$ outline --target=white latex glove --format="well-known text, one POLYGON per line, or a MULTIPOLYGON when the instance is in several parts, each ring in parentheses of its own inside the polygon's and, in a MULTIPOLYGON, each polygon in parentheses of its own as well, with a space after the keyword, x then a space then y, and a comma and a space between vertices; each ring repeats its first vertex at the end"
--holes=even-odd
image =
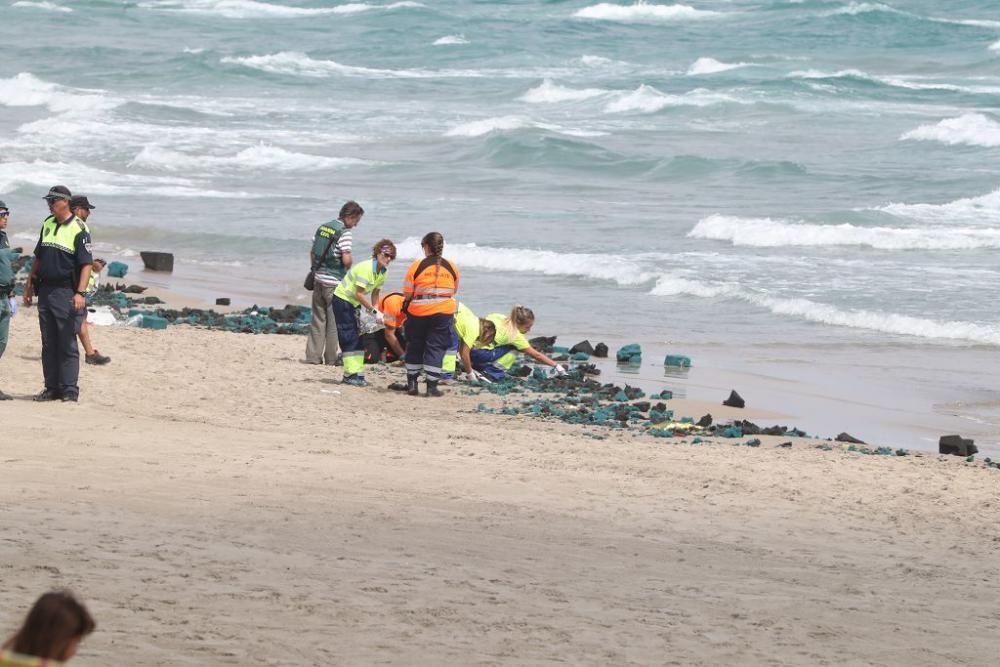
POLYGON ((553 367, 552 374, 558 376, 564 375, 567 373, 567 369, 561 364, 557 364, 557 365, 553 367))
POLYGON ((477 378, 474 372, 470 372, 463 375, 463 379, 468 382, 475 382, 477 378))
POLYGON ((384 326, 384 314, 381 312, 376 310, 374 313, 374 318, 378 325, 384 326))
POLYGON ((8 300, 11 316, 12 318, 17 312, 17 301, 12 295, 8 300))
POLYGON ((492 381, 485 375, 478 371, 472 371, 476 381, 481 382, 487 384, 492 384, 492 381))

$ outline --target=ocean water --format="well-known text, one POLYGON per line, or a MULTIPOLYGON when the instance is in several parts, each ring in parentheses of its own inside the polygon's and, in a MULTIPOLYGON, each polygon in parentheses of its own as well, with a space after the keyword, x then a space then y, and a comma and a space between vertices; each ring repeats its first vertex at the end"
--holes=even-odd
POLYGON ((356 235, 360 247, 386 236, 400 242, 402 259, 416 257, 421 234, 439 229, 463 272, 463 299, 479 312, 507 310, 515 301, 535 308, 538 332, 647 345, 642 382, 669 384, 693 397, 716 397, 730 385, 831 435, 838 423, 897 444, 927 443, 951 428, 1000 442, 1000 311, 994 306, 1000 275, 1000 10, 995 1, 692 0, 681 3, 513 2, 447 0, 347 2, 274 0, 0 0, 0 27, 8 38, 0 64, 0 196, 12 206, 11 235, 29 245, 45 212, 39 197, 54 183, 65 183, 97 204, 91 224, 101 253, 134 264, 140 249, 172 250, 179 260, 170 288, 202 296, 230 295, 240 302, 300 302, 310 233, 351 197, 369 211, 356 235), (661 351, 694 355, 690 376, 662 378, 661 351))

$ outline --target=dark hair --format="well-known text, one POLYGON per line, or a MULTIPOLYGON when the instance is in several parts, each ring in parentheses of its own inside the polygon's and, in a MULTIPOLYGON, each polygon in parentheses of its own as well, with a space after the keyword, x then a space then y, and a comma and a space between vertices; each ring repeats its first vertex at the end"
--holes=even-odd
POLYGON ((4 646, 16 653, 53 660, 62 661, 67 659, 66 653, 72 641, 81 639, 94 631, 96 624, 85 606, 81 603, 68 591, 54 591, 44 594, 37 600, 29 612, 21 628, 4 646))
POLYGON ((484 345, 488 345, 495 342, 496 331, 496 327, 493 321, 485 318, 480 318, 480 334, 477 340, 477 342, 484 345))
POLYGON ((392 241, 388 239, 381 239, 373 246, 372 253, 372 257, 376 257, 381 252, 385 252, 394 260, 397 252, 396 247, 392 241))
POLYGON ((444 247, 444 236, 438 232, 430 232, 425 234, 421 241, 421 247, 427 247, 430 251, 430 256, 436 257, 435 266, 440 270, 441 263, 443 258, 442 255, 444 247))
POLYGON ((356 201, 351 200, 348 201, 341 207, 338 219, 343 220, 348 217, 361 216, 364 214, 364 210, 356 201))
POLYGON ((103 266, 107 266, 107 261, 102 258, 94 258, 93 261, 94 264, 99 263, 103 265, 103 266))

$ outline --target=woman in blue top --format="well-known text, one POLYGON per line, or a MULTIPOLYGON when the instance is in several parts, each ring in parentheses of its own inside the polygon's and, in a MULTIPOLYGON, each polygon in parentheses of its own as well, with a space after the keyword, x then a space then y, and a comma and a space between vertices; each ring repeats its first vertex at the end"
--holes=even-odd
POLYGON ((358 323, 358 312, 362 307, 373 313, 377 312, 376 305, 379 292, 386 279, 388 266, 396 258, 396 248, 391 240, 383 239, 374 244, 371 261, 359 262, 352 266, 334 291, 331 307, 337 323, 337 331, 343 359, 344 374, 343 383, 362 387, 367 384, 364 378, 364 347, 358 323))

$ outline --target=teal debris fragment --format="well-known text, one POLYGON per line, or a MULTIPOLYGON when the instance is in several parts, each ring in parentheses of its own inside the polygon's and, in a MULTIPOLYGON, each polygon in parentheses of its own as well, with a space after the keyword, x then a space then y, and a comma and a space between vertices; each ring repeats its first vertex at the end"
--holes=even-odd
POLYGON ((166 329, 168 323, 166 319, 150 313, 146 313, 141 315, 140 327, 143 328, 157 330, 161 330, 166 329))
POLYGON ((571 355, 570 359, 577 362, 584 361, 588 361, 590 357, 587 353, 583 352, 576 352, 571 355))
POLYGON ((664 361, 664 366, 668 366, 689 368, 691 365, 691 360, 689 357, 682 355, 667 354, 664 361))
POLYGON ((659 393, 651 395, 650 398, 654 400, 669 400, 673 399, 673 392, 665 389, 659 393))
POLYGON ((761 445, 761 441, 757 438, 746 441, 744 444, 749 447, 753 447, 755 448, 760 446, 761 445))
POLYGON ((641 365, 641 348, 639 344, 628 344, 619 349, 616 355, 617 361, 620 363, 626 363, 630 365, 641 365))
POLYGON ((734 426, 730 426, 721 431, 722 432, 718 434, 722 437, 729 438, 741 438, 743 435, 742 429, 738 427, 734 426))
POLYGON ((127 275, 129 268, 127 264, 117 261, 113 261, 107 265, 107 271, 108 277, 115 278, 123 278, 127 275))

